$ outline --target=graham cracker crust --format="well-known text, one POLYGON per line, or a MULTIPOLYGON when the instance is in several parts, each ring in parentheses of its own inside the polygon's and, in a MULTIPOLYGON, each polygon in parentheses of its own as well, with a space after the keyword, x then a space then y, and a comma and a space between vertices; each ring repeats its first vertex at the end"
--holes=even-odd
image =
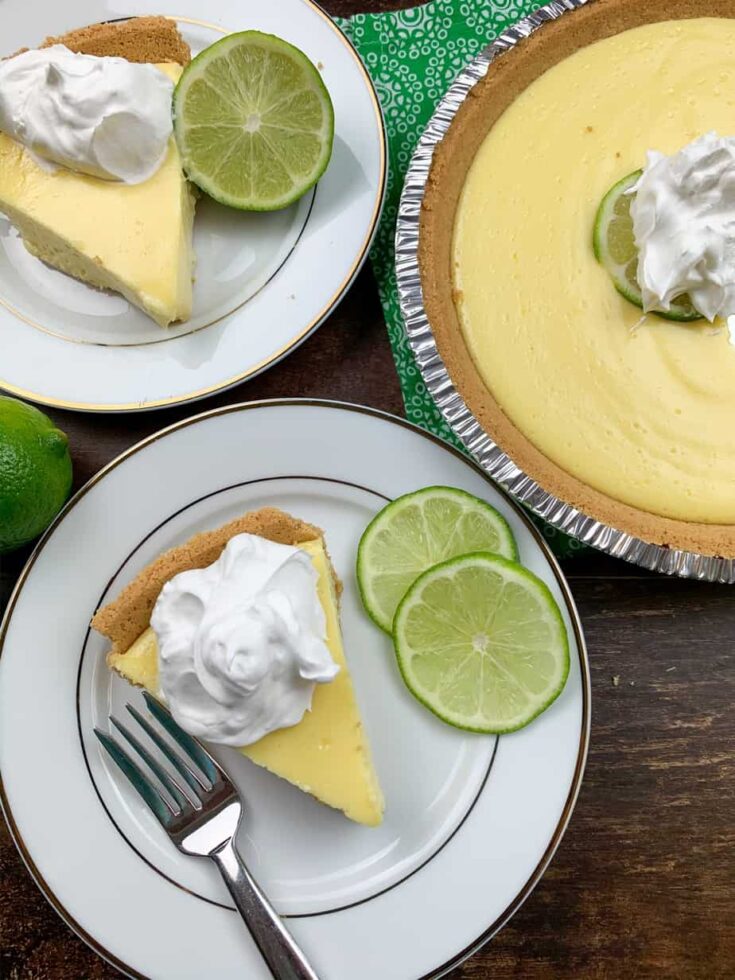
MULTIPOLYGON (((230 539, 241 533, 253 534, 277 543, 293 546, 324 538, 323 531, 276 508, 266 507, 246 514, 218 528, 197 534, 183 544, 165 552, 145 568, 127 585, 116 599, 98 611, 92 619, 91 626, 112 641, 112 654, 124 653, 150 625, 150 617, 157 598, 166 582, 181 572, 206 567, 218 559, 230 539)), ((339 593, 341 586, 335 575, 335 582, 339 593)))
POLYGON ((40 47, 62 44, 74 52, 100 56, 118 56, 135 63, 178 63, 185 66, 191 59, 191 49, 182 38, 174 21, 162 16, 142 16, 119 22, 103 23, 87 26, 56 37, 47 37, 40 47))
MULTIPOLYGON (((100 23, 73 30, 57 36, 48 36, 38 47, 43 48, 58 44, 65 46, 74 52, 101 57, 121 57, 133 63, 177 63, 185 66, 191 61, 191 50, 179 32, 175 22, 163 16, 142 16, 115 22, 100 23)), ((28 48, 22 48, 14 54, 24 53, 28 48)))

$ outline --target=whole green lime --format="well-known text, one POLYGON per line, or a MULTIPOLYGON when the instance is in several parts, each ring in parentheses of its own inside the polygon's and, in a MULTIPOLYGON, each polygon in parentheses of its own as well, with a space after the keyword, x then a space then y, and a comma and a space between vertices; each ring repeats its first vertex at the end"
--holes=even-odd
POLYGON ((66 501, 72 485, 72 465, 69 453, 67 436, 41 411, 16 399, 0 396, 0 553, 11 551, 39 536, 48 526, 66 501))

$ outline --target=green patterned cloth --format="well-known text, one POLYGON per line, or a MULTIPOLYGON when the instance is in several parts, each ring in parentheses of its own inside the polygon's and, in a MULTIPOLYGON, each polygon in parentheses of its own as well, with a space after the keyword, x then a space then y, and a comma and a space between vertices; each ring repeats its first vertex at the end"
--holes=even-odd
MULTIPOLYGON (((387 131, 389 172, 385 207, 371 255, 408 418, 462 448, 430 399, 408 345, 399 308, 394 259, 394 233, 402 184, 414 149, 437 104, 459 72, 484 47, 511 24, 540 6, 539 0, 433 0, 426 5, 382 14, 360 14, 337 22, 353 42, 373 78, 384 113, 387 131)), ((533 517, 559 557, 586 550, 583 545, 533 517)))

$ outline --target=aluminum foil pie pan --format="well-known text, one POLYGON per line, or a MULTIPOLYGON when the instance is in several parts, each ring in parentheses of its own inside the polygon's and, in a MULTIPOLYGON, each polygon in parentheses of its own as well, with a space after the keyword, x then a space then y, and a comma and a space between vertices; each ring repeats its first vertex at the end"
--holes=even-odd
POLYGON ((484 77, 494 59, 549 22, 586 4, 590 0, 553 0, 501 34, 462 71, 438 105, 417 146, 408 170, 400 202, 395 241, 397 279, 400 305, 409 344, 430 395, 455 435, 489 475, 516 498, 551 525, 586 544, 650 570, 683 577, 731 584, 735 583, 735 559, 721 558, 652 544, 594 519, 547 491, 518 467, 481 426, 454 386, 439 352, 424 306, 418 263, 419 218, 435 147, 443 139, 460 107, 474 86, 484 77))

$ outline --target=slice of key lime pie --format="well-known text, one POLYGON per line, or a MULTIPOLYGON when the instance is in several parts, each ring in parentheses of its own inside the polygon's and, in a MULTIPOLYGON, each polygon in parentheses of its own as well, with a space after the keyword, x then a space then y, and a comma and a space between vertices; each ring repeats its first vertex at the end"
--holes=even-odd
POLYGON ((96 613, 91 625, 112 641, 107 664, 122 677, 166 702, 180 726, 199 738, 236 747, 248 758, 357 822, 374 827, 382 821, 383 801, 342 644, 338 598, 341 587, 328 556, 322 531, 277 509, 264 507, 217 529, 199 534, 164 554, 138 574, 117 599, 96 613))
POLYGON ((173 22, 163 17, 142 17, 116 24, 99 24, 47 40, 38 50, 20 52, 0 62, 0 209, 19 231, 27 250, 48 264, 91 285, 117 291, 162 326, 190 317, 192 302, 192 231, 195 197, 182 169, 172 130, 171 102, 174 86, 191 54, 173 22))

